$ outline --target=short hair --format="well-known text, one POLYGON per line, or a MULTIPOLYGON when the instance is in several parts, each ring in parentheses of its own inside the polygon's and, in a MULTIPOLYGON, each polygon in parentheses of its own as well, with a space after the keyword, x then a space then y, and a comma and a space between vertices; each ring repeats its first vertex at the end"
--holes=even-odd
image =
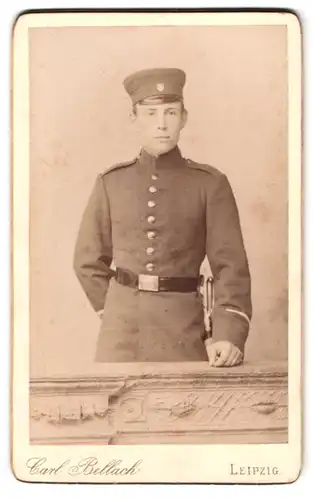
POLYGON ((180 96, 169 94, 165 94, 167 95, 158 95, 149 97, 139 101, 132 106, 132 111, 135 115, 137 111, 137 108, 136 110, 137 104, 142 105, 160 104, 169 103, 180 102, 181 104, 181 111, 184 112, 185 108, 183 100, 180 96))

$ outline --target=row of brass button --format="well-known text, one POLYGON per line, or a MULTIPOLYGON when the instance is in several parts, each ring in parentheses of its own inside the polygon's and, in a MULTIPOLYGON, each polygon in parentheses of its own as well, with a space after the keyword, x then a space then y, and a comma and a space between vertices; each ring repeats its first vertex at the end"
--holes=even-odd
MULTIPOLYGON (((147 271, 151 272, 155 269, 155 265, 151 262, 147 262, 146 267, 147 271)), ((147 236, 149 240, 153 240, 154 239, 156 235, 155 231, 147 231, 147 236)), ((153 225, 156 220, 156 217, 150 214, 147 218, 148 223, 153 225)), ((149 255, 153 255, 154 251, 156 250, 152 247, 147 247, 145 252, 149 255)), ((149 188, 149 192, 153 194, 154 194, 159 190, 153 185, 152 184, 149 188)), ((156 206, 156 202, 153 200, 149 200, 148 203, 149 208, 153 208, 156 206)), ((152 174, 152 180, 156 180, 158 179, 158 175, 156 174, 152 174)))

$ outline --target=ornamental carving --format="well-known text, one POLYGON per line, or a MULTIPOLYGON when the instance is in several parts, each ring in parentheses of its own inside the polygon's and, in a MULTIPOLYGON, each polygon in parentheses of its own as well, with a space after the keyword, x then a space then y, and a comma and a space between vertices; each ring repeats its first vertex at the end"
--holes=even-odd
POLYGON ((82 402, 78 399, 74 404, 66 401, 66 398, 61 398, 65 401, 50 401, 45 400, 45 398, 37 398, 37 401, 34 401, 31 408, 31 418, 34 420, 42 420, 55 425, 73 424, 82 423, 95 419, 105 420, 108 416, 109 410, 107 406, 97 403, 89 404, 91 403, 82 402))

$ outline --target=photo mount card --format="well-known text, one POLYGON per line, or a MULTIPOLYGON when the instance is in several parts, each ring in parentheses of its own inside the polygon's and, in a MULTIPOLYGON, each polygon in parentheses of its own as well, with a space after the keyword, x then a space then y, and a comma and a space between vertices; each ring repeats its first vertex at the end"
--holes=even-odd
POLYGON ((12 29, 12 469, 17 479, 28 482, 85 483, 288 483, 296 481, 301 469, 301 322, 301 231, 302 101, 301 28, 299 19, 291 12, 48 12, 21 13, 12 29))

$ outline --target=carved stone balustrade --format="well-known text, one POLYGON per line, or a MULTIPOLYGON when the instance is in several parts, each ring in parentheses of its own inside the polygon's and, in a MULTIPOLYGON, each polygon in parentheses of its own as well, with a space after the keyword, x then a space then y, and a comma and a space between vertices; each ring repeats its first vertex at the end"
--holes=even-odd
POLYGON ((248 364, 231 368, 211 368, 205 363, 147 364, 143 363, 122 365, 116 364, 97 365, 93 373, 80 376, 63 377, 33 378, 30 382, 30 440, 32 444, 136 444, 189 443, 193 444, 210 443, 282 443, 288 440, 287 362, 248 364))

